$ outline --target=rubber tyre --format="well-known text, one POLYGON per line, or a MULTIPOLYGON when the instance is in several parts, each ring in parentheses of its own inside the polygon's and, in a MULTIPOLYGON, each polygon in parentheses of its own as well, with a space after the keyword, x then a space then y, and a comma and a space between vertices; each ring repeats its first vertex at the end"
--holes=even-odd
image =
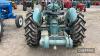
POLYGON ((82 14, 79 14, 77 17, 77 19, 74 23, 70 24, 69 23, 70 33, 70 37, 72 38, 73 42, 73 47, 77 47, 77 46, 81 45, 81 42, 82 44, 84 37, 85 39, 85 30, 86 32, 85 23, 86 23, 84 19, 84 15, 83 17, 82 14))
POLYGON ((17 28, 19 28, 23 26, 23 17, 21 16, 16 16, 15 25, 16 23, 17 28))
POLYGON ((24 6, 23 4, 23 11, 26 11, 27 10, 27 6, 24 6))
POLYGON ((33 48, 34 47, 38 47, 39 46, 40 36, 41 38, 41 33, 39 29, 37 28, 39 28, 35 22, 33 21, 32 16, 33 16, 32 13, 28 13, 26 18, 25 21, 25 33, 27 44, 28 46, 33 48))
POLYGON ((0 23, 0 41, 1 43, 1 38, 3 35, 3 24, 1 20, 0 23))

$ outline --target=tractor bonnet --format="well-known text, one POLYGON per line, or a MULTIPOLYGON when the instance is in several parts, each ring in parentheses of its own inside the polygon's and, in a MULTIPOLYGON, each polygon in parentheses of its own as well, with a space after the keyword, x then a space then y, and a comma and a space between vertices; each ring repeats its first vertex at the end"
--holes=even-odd
POLYGON ((0 0, 0 6, 9 5, 10 5, 10 1, 2 0, 0 0))

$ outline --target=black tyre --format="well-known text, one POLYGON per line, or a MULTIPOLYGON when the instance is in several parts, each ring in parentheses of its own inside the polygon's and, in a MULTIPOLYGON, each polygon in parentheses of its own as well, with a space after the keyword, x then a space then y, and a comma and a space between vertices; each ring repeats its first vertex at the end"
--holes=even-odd
POLYGON ((85 30, 86 32, 85 24, 86 22, 84 20, 84 16, 81 14, 80 14, 76 17, 78 18, 74 23, 70 24, 69 25, 70 31, 70 35, 73 41, 73 46, 76 47, 80 45, 81 45, 81 42, 82 44, 84 37, 85 39, 85 30))
POLYGON ((17 28, 19 28, 23 26, 23 17, 21 16, 16 16, 15 25, 16 23, 17 28))
POLYGON ((1 38, 3 35, 3 24, 1 20, 0 23, 0 40, 1 42, 1 38))
POLYGON ((23 11, 26 11, 27 10, 27 6, 25 5, 23 5, 23 11))
POLYGON ((41 33, 38 28, 40 27, 38 26, 37 25, 33 20, 32 17, 32 13, 28 13, 25 21, 26 26, 25 27, 25 33, 27 44, 28 45, 31 47, 38 47, 41 34, 41 33))

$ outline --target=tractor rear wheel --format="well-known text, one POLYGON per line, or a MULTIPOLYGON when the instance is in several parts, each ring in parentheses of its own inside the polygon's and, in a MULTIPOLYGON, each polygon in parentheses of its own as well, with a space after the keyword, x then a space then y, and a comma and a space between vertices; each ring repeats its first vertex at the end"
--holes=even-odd
POLYGON ((3 35, 3 24, 1 20, 0 23, 0 40, 1 42, 1 38, 3 35))
POLYGON ((73 46, 76 47, 80 45, 81 45, 81 42, 82 44, 84 37, 85 39, 85 30, 86 32, 85 23, 86 23, 84 19, 84 15, 83 17, 80 13, 77 17, 77 20, 73 23, 70 25, 69 24, 70 30, 70 35, 73 41, 73 46))
POLYGON ((27 44, 28 46, 33 47, 38 47, 39 46, 39 42, 41 34, 41 33, 38 28, 37 24, 33 21, 32 17, 32 13, 28 13, 26 18, 25 21, 26 26, 25 27, 25 33, 27 44))

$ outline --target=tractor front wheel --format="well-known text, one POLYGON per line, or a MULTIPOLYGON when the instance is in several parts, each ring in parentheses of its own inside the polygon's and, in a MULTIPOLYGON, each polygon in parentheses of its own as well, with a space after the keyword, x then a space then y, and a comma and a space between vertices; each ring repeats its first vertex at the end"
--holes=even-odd
POLYGON ((16 23, 17 28, 19 28, 23 26, 23 17, 21 16, 16 16, 15 25, 16 23))
POLYGON ((0 40, 1 42, 1 38, 3 35, 3 24, 1 20, 0 23, 0 40))
POLYGON ((73 46, 76 47, 80 45, 81 45, 81 42, 82 44, 84 37, 85 39, 85 30, 86 32, 85 24, 86 22, 84 20, 84 15, 83 17, 80 13, 77 17, 77 20, 69 26, 70 28, 70 35, 73 41, 73 46))
POLYGON ((32 13, 28 13, 25 21, 26 26, 25 27, 25 33, 27 44, 29 47, 38 47, 39 46, 39 42, 41 34, 40 30, 37 28, 39 28, 32 18, 32 13))

